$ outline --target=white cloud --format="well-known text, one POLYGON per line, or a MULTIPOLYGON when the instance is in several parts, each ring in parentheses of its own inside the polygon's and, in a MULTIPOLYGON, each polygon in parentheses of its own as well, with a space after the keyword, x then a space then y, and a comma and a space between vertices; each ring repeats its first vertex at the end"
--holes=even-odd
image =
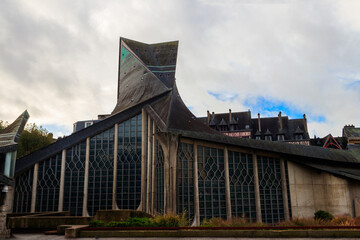
POLYGON ((29 110, 32 121, 44 125, 66 125, 71 133, 72 123, 79 120, 96 118, 97 114, 110 113, 115 105, 116 95, 119 36, 150 43, 174 40, 180 40, 177 71, 177 80, 180 93, 186 104, 192 107, 195 114, 204 116, 207 110, 226 113, 230 107, 234 111, 246 111, 245 100, 258 97, 273 98, 294 106, 308 116, 323 116, 327 122, 309 122, 309 134, 315 130, 318 136, 324 136, 330 132, 335 136, 340 135, 343 126, 350 123, 360 126, 360 113, 357 109, 360 101, 359 83, 360 39, 360 19, 358 15, 360 4, 354 1, 270 1, 228 1, 140 1, 53 1, 36 0, 32 1, 0 1, 0 119, 11 121, 25 109, 29 110), (221 101, 210 95, 208 91, 223 93, 237 98, 231 101, 221 101))

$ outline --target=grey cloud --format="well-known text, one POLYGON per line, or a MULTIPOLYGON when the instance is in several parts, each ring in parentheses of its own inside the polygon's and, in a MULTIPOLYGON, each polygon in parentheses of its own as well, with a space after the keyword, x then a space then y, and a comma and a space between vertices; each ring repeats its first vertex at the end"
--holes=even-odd
POLYGON ((37 1, 0 1, 0 76, 1 82, 6 89, 0 89, 0 104, 8 103, 7 109, 0 107, 0 119, 11 120, 27 105, 33 119, 43 124, 68 124, 70 132, 72 122, 80 119, 93 118, 99 113, 110 112, 115 104, 116 96, 118 49, 118 37, 122 36, 149 43, 180 39, 177 73, 177 80, 181 95, 186 103, 192 106, 194 113, 204 115, 207 109, 217 111, 226 111, 229 107, 236 111, 246 111, 244 100, 260 96, 279 99, 292 105, 311 116, 325 116, 328 122, 311 124, 321 136, 331 132, 338 136, 343 125, 349 122, 360 126, 360 112, 355 110, 359 104, 360 96, 358 83, 349 88, 349 81, 342 81, 341 78, 359 76, 360 48, 360 19, 357 23, 351 17, 352 27, 346 25, 347 12, 338 12, 339 1, 272 1, 272 5, 266 1, 141 1, 37 1), (209 95, 208 90, 239 96, 233 101, 222 102, 209 95), (16 91, 18 100, 14 101, 14 95, 8 91, 16 91))

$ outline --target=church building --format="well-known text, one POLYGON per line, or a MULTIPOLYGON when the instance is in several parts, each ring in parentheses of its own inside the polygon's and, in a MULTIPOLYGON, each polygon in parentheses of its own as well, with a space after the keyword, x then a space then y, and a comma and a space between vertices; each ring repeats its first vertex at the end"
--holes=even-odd
MULTIPOLYGON (((136 209, 152 213, 186 213, 196 226, 205 218, 219 217, 224 218, 245 217, 254 222, 275 223, 295 217, 313 217, 314 212, 321 209, 336 215, 360 216, 360 156, 359 152, 309 146, 278 141, 265 141, 266 132, 265 123, 261 123, 261 139, 233 137, 222 133, 213 128, 207 119, 199 119, 192 114, 181 99, 175 79, 178 45, 178 41, 154 44, 147 44, 120 37, 117 102, 110 116, 95 122, 46 147, 17 160, 15 171, 15 185, 13 207, 14 213, 60 211, 67 211, 76 216, 93 216, 99 209, 136 209)), ((280 116, 283 126, 274 130, 270 130, 273 138, 280 134, 288 122, 280 116)), ((303 119, 299 120, 299 128, 303 138, 308 138, 303 119)), ((297 127, 296 123, 292 128, 296 136, 297 127)))

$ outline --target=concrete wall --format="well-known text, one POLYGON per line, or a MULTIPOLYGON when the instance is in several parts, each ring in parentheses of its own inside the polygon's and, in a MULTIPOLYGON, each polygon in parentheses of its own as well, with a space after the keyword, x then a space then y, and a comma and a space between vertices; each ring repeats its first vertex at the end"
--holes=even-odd
MULTIPOLYGON (((8 187, 8 192, 6 192, 6 195, 4 201, 4 205, 0 206, 0 238, 5 237, 9 237, 10 235, 10 231, 8 228, 7 230, 6 221, 7 214, 12 212, 13 200, 14 195, 14 191, 13 187, 9 186, 8 187)), ((1 188, 0 190, 1 192, 1 188)))
POLYGON ((319 210, 324 210, 329 212, 334 215, 345 215, 354 216, 354 198, 352 192, 357 189, 356 195, 360 195, 360 189, 359 184, 352 183, 345 179, 340 178, 328 173, 320 171, 288 161, 288 167, 290 191, 292 214, 293 217, 313 217, 315 212, 319 210), (354 185, 353 188, 349 186, 354 185))

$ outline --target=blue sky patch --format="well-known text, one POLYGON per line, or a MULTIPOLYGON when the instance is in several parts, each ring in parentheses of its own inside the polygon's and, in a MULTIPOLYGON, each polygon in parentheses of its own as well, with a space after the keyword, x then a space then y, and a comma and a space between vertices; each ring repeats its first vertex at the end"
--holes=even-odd
MULTIPOLYGON (((323 116, 312 116, 300 109, 290 103, 276 99, 260 97, 258 97, 254 99, 248 99, 243 103, 245 107, 249 108, 253 114, 257 114, 258 113, 263 114, 267 112, 275 112, 277 113, 281 111, 282 115, 286 115, 290 117, 292 119, 298 118, 302 118, 304 113, 307 114, 307 118, 311 121, 320 122, 326 122, 326 118, 323 116)), ((278 115, 276 115, 272 117, 276 117, 278 115)))
POLYGON ((41 126, 46 129, 49 132, 54 134, 54 136, 56 136, 60 133, 62 133, 64 135, 70 135, 72 132, 72 128, 71 131, 69 126, 58 125, 56 124, 46 124, 41 126))
POLYGON ((211 91, 207 91, 208 94, 214 97, 218 100, 223 102, 230 101, 228 102, 233 102, 238 96, 238 94, 230 93, 223 93, 211 91))

